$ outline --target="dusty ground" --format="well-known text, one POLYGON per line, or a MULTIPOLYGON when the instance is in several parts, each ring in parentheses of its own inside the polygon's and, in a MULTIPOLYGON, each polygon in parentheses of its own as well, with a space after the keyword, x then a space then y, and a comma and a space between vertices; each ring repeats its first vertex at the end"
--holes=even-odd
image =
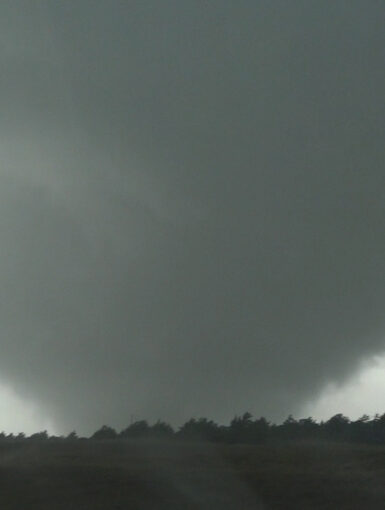
POLYGON ((131 509, 183 509, 219 509, 256 510, 309 509, 368 510, 385 508, 385 447, 309 443, 268 446, 212 445, 154 441, 68 442, 0 443, 0 510, 71 509, 131 509))

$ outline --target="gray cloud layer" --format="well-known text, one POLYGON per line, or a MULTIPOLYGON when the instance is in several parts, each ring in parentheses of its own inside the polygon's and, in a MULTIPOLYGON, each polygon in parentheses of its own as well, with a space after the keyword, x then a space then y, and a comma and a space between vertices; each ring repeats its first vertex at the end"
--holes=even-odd
POLYGON ((88 431, 105 422, 123 427, 131 415, 179 421, 191 415, 208 415, 222 421, 245 409, 279 419, 320 390, 327 381, 342 379, 365 357, 384 349, 384 181, 385 8, 381 1, 184 1, 53 1, 3 1, 0 7, 1 120, 0 221, 1 243, 0 266, 1 376, 23 395, 41 403, 62 427, 88 431))

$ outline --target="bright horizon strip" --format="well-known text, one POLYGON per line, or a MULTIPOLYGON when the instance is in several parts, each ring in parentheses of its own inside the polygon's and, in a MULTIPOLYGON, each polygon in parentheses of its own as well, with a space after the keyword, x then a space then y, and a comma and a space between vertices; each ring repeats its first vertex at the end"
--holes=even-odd
POLYGON ((301 417, 312 416, 316 421, 326 420, 337 413, 341 413, 353 420, 357 419, 365 414, 372 417, 376 414, 381 414, 385 413, 385 354, 376 357, 357 372, 347 381, 341 385, 329 384, 317 399, 312 402, 308 402, 303 408, 301 417))
POLYGON ((56 428, 52 421, 49 417, 45 416, 40 408, 33 403, 19 396, 8 386, 0 384, 0 432, 17 434, 21 432, 28 435, 45 430, 51 435, 56 435, 56 428))
MULTIPOLYGON (((308 402, 303 408, 302 412, 294 418, 302 418, 311 416, 317 421, 325 421, 337 413, 341 413, 353 420, 357 419, 365 414, 372 416, 385 413, 385 355, 373 359, 371 363, 366 365, 342 385, 329 384, 317 399, 312 402, 308 402)), ((45 430, 51 435, 56 435, 58 428, 49 417, 44 415, 43 410, 31 402, 22 398, 8 386, 0 384, 0 432, 17 434, 22 432, 28 435, 45 430)))

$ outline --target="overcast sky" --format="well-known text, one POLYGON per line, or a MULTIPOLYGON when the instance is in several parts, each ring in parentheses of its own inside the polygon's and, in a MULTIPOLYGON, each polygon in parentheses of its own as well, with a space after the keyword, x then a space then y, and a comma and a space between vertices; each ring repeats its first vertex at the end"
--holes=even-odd
POLYGON ((245 410, 277 420, 299 412, 334 385, 343 384, 365 361, 385 350, 384 164, 385 8, 383 1, 333 0, 237 0, 154 0, 108 1, 9 0, 0 3, 0 280, 0 380, 14 395, 41 410, 42 421, 54 423, 58 431, 90 432, 104 423, 123 428, 132 418, 165 419, 176 424, 189 417, 205 415, 222 422, 245 410))

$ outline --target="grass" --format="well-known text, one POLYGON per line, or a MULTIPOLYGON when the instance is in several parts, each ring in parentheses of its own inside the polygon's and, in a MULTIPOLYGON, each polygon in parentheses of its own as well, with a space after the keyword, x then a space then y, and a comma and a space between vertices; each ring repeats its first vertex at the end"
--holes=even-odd
POLYGON ((16 442, 0 444, 0 510, 17 509, 98 510, 197 509, 316 510, 321 509, 356 510, 385 509, 385 447, 373 446, 308 442, 261 446, 200 444, 156 441, 113 441, 16 442))

